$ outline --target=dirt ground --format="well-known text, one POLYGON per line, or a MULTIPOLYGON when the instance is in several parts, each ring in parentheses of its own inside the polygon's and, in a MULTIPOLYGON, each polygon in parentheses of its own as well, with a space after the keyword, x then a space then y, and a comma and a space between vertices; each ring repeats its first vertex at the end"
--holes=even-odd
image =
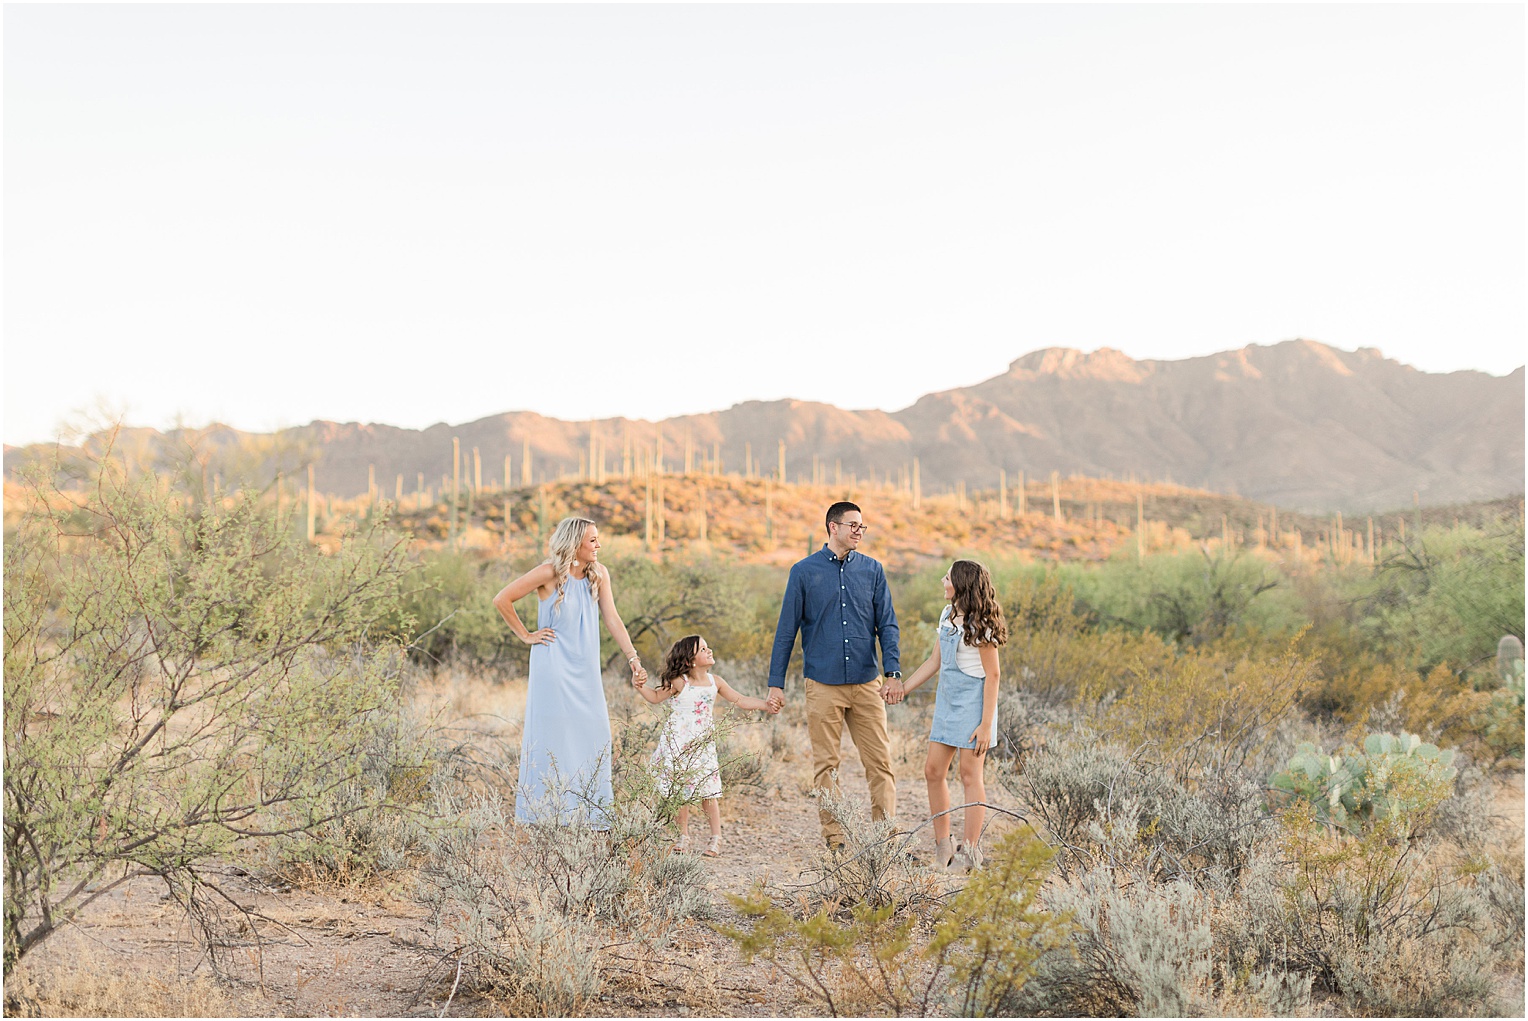
MULTIPOLYGON (((432 927, 427 910, 411 900, 408 881, 355 889, 269 889, 247 876, 232 876, 228 884, 241 905, 266 919, 264 949, 248 948, 233 963, 234 986, 214 987, 202 978, 210 972, 181 911, 155 880, 135 880, 90 906, 80 919, 27 956, 12 976, 25 1013, 59 1015, 418 1016, 469 1016, 491 1011, 493 1006, 460 993, 447 1005, 454 972, 439 962, 450 951, 449 936, 432 927)), ((704 860, 717 922, 738 920, 724 894, 745 892, 757 881, 784 888, 804 881, 802 871, 817 858, 820 841, 817 809, 805 792, 811 785, 811 766, 804 725, 790 725, 791 746, 770 762, 765 790, 742 797, 723 797, 722 857, 704 860)), ((692 980, 663 984, 663 977, 610 983, 617 991, 589 1008, 592 1013, 622 1016, 781 1016, 801 1013, 798 993, 765 963, 741 964, 730 941, 704 921, 687 921, 674 936, 671 969, 693 968, 692 980)), ((927 816, 927 796, 921 773, 921 747, 898 741, 898 818, 915 822, 927 816)), ((863 770, 846 735, 841 779, 846 792, 868 799, 863 770)), ((697 811, 690 820, 691 846, 704 846, 705 818, 697 811)))
MULTIPOLYGON (((433 927, 427 911, 411 899, 409 881, 358 888, 270 889, 237 875, 229 883, 242 905, 266 919, 264 948, 248 947, 233 963, 233 985, 215 985, 182 913, 154 881, 138 880, 93 905, 81 919, 28 956, 8 982, 22 1013, 51 1015, 312 1016, 467 1016, 496 1013, 495 1005, 460 991, 451 999, 450 935, 433 927)), ((764 791, 723 799, 723 857, 704 860, 718 922, 737 920, 724 894, 743 893, 760 880, 781 891, 804 882, 803 871, 820 857, 816 805, 805 796, 812 772, 804 726, 790 722, 788 748, 770 760, 764 791)), ((702 921, 689 921, 675 933, 668 976, 650 973, 608 983, 611 989, 588 1013, 615 1016, 789 1016, 812 1012, 789 982, 766 963, 741 964, 730 941, 702 921)), ((893 733, 897 761, 899 820, 910 826, 926 818, 927 800, 921 773, 923 746, 904 729, 893 733)), ((1522 851, 1523 777, 1519 773, 1500 786, 1495 801, 1497 823, 1522 851)), ((867 797, 863 771, 846 736, 841 779, 847 792, 867 797)), ((1522 984, 1515 978, 1502 988, 1504 1004, 1521 1012, 1522 984)), ((704 818, 697 812, 690 822, 692 846, 705 838, 704 818)), ((1002 805, 1009 799, 994 783, 988 799, 1002 805)), ((925 829, 915 847, 926 854, 932 845, 925 829)))

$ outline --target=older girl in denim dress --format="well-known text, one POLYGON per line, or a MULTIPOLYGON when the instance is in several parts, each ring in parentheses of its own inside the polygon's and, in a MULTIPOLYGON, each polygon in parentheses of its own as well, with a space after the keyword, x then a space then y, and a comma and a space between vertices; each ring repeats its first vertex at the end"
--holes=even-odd
POLYGON ((967 871, 982 864, 979 841, 985 817, 984 754, 996 740, 996 707, 999 679, 998 648, 1007 641, 1007 628, 987 568, 971 560, 956 560, 942 581, 949 604, 941 615, 938 628, 939 646, 892 697, 894 701, 938 674, 934 716, 925 771, 936 846, 936 866, 967 871), (958 845, 952 839, 949 794, 946 777, 958 750, 965 803, 964 838, 958 845))

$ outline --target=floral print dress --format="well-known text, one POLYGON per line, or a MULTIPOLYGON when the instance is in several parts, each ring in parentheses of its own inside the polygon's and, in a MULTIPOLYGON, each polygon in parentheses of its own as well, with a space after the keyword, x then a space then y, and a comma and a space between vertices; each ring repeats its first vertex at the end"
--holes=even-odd
POLYGON ((718 757, 715 742, 714 708, 717 691, 714 678, 708 673, 709 686, 699 686, 689 682, 669 700, 670 711, 652 760, 658 768, 659 791, 666 796, 680 795, 685 802, 701 799, 719 798, 721 794, 718 757))

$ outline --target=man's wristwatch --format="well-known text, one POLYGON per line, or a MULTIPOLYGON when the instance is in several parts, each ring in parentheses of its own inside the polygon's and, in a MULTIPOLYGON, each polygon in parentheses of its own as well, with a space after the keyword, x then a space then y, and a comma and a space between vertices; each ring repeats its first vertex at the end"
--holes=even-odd
POLYGON ((900 681, 902 678, 902 672, 898 670, 896 671, 889 671, 882 675, 889 680, 896 680, 900 681))

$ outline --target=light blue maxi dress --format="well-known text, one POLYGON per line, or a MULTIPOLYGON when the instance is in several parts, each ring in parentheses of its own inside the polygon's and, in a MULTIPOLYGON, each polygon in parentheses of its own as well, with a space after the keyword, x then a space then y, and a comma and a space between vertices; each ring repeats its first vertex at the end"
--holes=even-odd
POLYGON ((582 823, 601 829, 608 827, 605 811, 612 799, 611 768, 611 729, 600 669, 599 612, 587 579, 568 578, 562 605, 553 611, 556 595, 539 601, 537 627, 551 627, 556 631, 554 642, 531 646, 527 700, 521 750, 515 814, 516 822, 582 823))

